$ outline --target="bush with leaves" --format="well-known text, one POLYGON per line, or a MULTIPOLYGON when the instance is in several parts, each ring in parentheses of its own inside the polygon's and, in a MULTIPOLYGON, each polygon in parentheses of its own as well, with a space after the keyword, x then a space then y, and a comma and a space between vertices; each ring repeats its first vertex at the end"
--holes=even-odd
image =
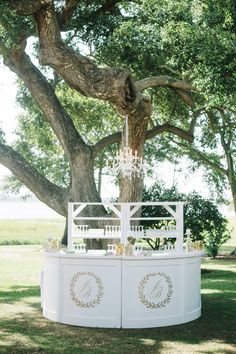
POLYGON ((220 246, 224 244, 230 237, 229 231, 227 230, 222 230, 222 233, 220 233, 217 229, 217 233, 214 229, 212 232, 206 232, 204 236, 204 242, 205 248, 207 252, 208 256, 215 258, 218 254, 218 253, 220 246))
MULTIPOLYGON (((157 184, 157 183, 149 188, 145 188, 143 197, 143 201, 180 201, 185 202, 184 211, 184 236, 186 233, 186 229, 191 229, 191 237, 193 241, 198 240, 203 240, 208 255, 214 257, 216 256, 221 245, 227 241, 230 237, 230 233, 228 230, 228 221, 220 212, 215 204, 211 200, 204 198, 195 192, 188 194, 180 193, 175 186, 168 189, 162 184, 157 184)), ((158 214, 160 216, 168 216, 168 212, 162 207, 154 207, 142 211, 142 216, 153 216, 158 214)), ((142 225, 146 228, 159 228, 162 226, 161 222, 152 222, 154 221, 143 220, 142 225)), ((154 249, 158 249, 160 244, 157 240, 147 239, 150 246, 154 249)))

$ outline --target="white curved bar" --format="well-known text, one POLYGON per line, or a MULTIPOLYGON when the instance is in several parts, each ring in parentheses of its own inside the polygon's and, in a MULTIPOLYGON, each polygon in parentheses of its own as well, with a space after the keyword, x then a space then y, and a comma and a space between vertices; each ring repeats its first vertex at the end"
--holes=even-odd
POLYGON ((196 252, 175 255, 146 257, 142 256, 131 257, 103 256, 94 256, 56 253, 45 253, 44 278, 42 289, 43 314, 48 319, 67 324, 92 327, 139 328, 157 327, 184 323, 197 319, 201 314, 200 279, 200 264, 202 252, 196 252))

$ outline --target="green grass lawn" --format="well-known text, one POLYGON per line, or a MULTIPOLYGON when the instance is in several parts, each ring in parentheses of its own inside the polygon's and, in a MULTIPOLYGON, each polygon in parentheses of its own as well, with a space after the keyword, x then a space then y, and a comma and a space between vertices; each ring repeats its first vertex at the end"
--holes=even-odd
POLYGON ((0 220, 0 245, 4 244, 17 242, 23 244, 40 244, 44 243, 49 235, 60 239, 63 233, 65 225, 65 221, 62 217, 61 219, 35 219, 9 220, 0 220))
POLYGON ((1 286, 0 297, 0 353, 19 353, 78 354, 82 353, 95 354, 164 353, 180 353, 185 354, 198 353, 227 354, 236 352, 236 261, 204 260, 202 267, 206 270, 202 276, 202 316, 197 320, 183 325, 150 329, 104 329, 88 328, 64 325, 52 322, 44 319, 40 308, 39 287, 39 277, 42 264, 41 246, 0 246, 0 282, 1 286))

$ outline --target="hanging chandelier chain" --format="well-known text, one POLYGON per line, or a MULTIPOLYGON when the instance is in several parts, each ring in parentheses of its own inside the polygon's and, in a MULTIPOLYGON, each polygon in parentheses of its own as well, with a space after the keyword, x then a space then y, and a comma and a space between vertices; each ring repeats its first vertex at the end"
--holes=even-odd
POLYGON ((127 114, 125 121, 125 146, 127 147, 129 146, 128 139, 129 141, 129 136, 128 121, 128 116, 127 114))
POLYGON ((113 158, 112 162, 107 161, 107 169, 113 174, 119 174, 131 179, 134 175, 143 176, 146 170, 146 165, 142 158, 137 156, 137 149, 133 155, 132 149, 129 145, 129 133, 128 118, 128 114, 125 118, 125 122, 124 133, 123 137, 125 141, 124 142, 124 147, 117 152, 115 158, 113 158))

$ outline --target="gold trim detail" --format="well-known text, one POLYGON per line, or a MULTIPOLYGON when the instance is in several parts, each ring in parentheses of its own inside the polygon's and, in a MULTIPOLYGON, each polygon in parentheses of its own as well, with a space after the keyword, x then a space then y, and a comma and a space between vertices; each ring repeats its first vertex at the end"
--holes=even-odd
MULTIPOLYGON (((139 299, 144 306, 151 309, 155 309, 165 307, 170 302, 172 294, 173 294, 173 283, 171 279, 167 274, 162 272, 162 273, 147 273, 141 281, 138 287, 138 291, 139 299), (147 284, 151 278, 156 277, 154 276, 158 276, 162 278, 161 280, 164 279, 167 285, 168 289, 167 293, 165 297, 162 301, 156 302, 150 301, 145 294, 145 288, 147 284)), ((160 287, 160 291, 164 290, 160 287)), ((156 297, 160 297, 159 293, 156 297)))
POLYGON ((72 278, 70 284, 70 292, 72 300, 75 302, 78 307, 85 308, 92 308, 99 304, 101 301, 102 297, 104 293, 104 288, 103 284, 101 280, 95 273, 91 272, 77 272, 72 278), (85 276, 86 275, 95 279, 98 291, 96 296, 94 300, 86 302, 80 299, 77 295, 75 291, 75 287, 76 283, 81 277, 85 276))

